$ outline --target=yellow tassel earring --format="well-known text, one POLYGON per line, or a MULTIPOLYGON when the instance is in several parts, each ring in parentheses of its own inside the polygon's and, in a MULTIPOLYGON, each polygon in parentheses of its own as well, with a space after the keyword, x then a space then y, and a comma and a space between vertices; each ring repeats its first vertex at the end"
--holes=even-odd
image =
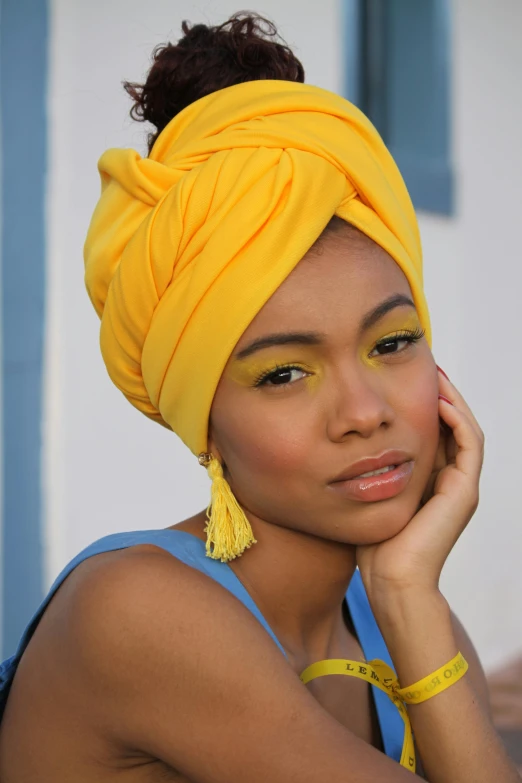
POLYGON ((251 526, 243 511, 233 494, 229 484, 224 477, 221 463, 211 454, 202 452, 198 457, 199 463, 207 468, 208 474, 212 481, 211 490, 211 499, 206 512, 208 521, 205 530, 207 535, 206 548, 207 556, 222 562, 227 562, 242 555, 244 551, 256 542, 251 526))

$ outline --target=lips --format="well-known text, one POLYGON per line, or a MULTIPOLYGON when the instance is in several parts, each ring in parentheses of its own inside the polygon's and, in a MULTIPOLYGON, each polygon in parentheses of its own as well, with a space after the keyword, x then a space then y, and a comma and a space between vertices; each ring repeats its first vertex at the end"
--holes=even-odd
POLYGON ((412 458, 403 451, 392 450, 375 457, 367 458, 354 463, 328 484, 328 489, 343 501, 371 503, 390 499, 399 495, 408 485, 413 474, 414 462, 412 458))
POLYGON ((375 457, 371 457, 360 460, 354 463, 333 479, 330 483, 334 484, 337 482, 348 481, 356 478, 360 478, 363 474, 374 472, 392 466, 396 468, 405 463, 411 460, 411 456, 402 450, 389 450, 375 457))
POLYGON ((367 477, 357 477, 348 480, 332 482, 327 488, 337 496, 345 501, 371 503, 391 499, 401 494, 408 485, 413 473, 414 461, 409 460, 388 471, 367 477))

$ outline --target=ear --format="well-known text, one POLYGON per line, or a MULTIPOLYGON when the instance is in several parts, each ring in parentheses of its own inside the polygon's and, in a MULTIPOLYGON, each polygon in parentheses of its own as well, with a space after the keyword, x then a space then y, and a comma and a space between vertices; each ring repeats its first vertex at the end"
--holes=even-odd
POLYGON ((211 424, 209 422, 207 442, 207 451, 211 453, 220 463, 223 471, 223 475, 226 481, 230 483, 231 479, 226 462, 221 451, 220 450, 211 424))
POLYGON ((207 451, 213 455, 221 464, 225 468, 222 456, 216 441, 213 430, 211 421, 209 422, 208 431, 207 447, 207 451))

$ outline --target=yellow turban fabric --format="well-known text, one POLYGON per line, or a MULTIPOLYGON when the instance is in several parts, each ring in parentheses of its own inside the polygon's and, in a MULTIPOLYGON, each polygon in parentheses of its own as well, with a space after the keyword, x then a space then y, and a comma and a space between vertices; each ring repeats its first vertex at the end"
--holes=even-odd
POLYGON ((243 332, 273 293, 310 248, 334 214, 359 228, 392 256, 407 276, 422 324, 429 334, 429 319, 422 287, 422 255, 415 213, 401 175, 375 128, 357 108, 341 97, 317 87, 287 81, 261 80, 232 86, 202 98, 179 113, 160 134, 148 159, 129 149, 109 149, 99 161, 103 192, 94 212, 85 245, 86 286, 101 321, 101 350, 111 379, 133 405, 153 419, 173 429, 196 455, 207 450, 208 419, 214 394, 225 364, 243 332))

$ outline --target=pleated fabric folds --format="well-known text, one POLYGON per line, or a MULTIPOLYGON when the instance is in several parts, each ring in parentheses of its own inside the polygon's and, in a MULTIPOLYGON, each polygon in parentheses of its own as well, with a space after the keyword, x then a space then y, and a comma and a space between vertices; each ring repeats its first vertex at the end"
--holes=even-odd
POLYGON ((334 214, 360 229, 388 252, 406 274, 423 325, 429 337, 429 318, 422 285, 422 253, 415 213, 402 177, 382 140, 370 121, 351 103, 327 90, 299 83, 269 80, 238 84, 202 98, 178 114, 161 133, 147 159, 130 149, 109 149, 98 162, 103 189, 91 221, 84 249, 86 287, 101 321, 101 351, 111 379, 137 409, 176 432, 195 454, 206 451, 209 413, 217 384, 227 361, 243 331, 316 240, 334 214))

